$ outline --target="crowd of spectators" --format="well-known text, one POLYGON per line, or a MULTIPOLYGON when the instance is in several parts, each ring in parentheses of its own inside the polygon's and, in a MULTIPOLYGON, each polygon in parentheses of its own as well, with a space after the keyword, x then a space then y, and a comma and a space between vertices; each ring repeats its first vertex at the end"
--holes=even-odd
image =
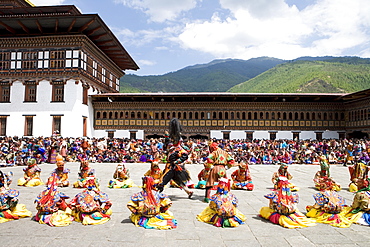
MULTIPOLYGON (((78 161, 82 159, 89 160, 89 162, 128 163, 149 162, 153 160, 166 161, 166 154, 164 147, 164 138, 140 140, 135 140, 115 138, 111 139, 105 138, 68 138, 57 136, 32 138, 28 137, 0 137, 0 166, 4 166, 25 165, 29 158, 35 158, 38 163, 55 163, 54 159, 51 159, 52 154, 58 153, 63 156, 66 161, 78 161)), ((318 157, 321 152, 326 155, 330 163, 335 164, 345 164, 350 156, 356 160, 364 160, 367 164, 370 160, 370 140, 347 140, 349 139, 337 140, 321 140, 320 141, 314 140, 254 140, 250 141, 246 140, 184 140, 182 144, 188 151, 189 155, 188 163, 196 163, 200 164, 204 162, 209 153, 208 147, 211 141, 216 141, 221 148, 233 154, 237 162, 244 161, 250 164, 263 164, 267 165, 280 163, 295 164, 313 164, 318 163, 318 157)))

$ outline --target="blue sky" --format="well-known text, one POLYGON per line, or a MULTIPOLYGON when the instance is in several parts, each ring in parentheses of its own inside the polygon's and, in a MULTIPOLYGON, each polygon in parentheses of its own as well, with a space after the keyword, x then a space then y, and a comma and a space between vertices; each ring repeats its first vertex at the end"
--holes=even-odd
POLYGON ((35 6, 56 5, 74 5, 79 8, 82 13, 87 14, 97 13, 110 28, 139 66, 139 71, 126 70, 126 74, 149 75, 160 75, 178 70, 191 65, 207 63, 215 59, 233 58, 238 59, 247 59, 264 56, 286 59, 292 59, 303 56, 349 56, 370 57, 370 0, 99 0, 30 0, 35 6))

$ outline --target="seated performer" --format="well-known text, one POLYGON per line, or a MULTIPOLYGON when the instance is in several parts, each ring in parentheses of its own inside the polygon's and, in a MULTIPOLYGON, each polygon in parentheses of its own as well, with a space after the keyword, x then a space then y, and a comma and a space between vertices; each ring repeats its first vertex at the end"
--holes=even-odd
POLYGON ((204 165, 204 169, 201 170, 198 175, 198 179, 199 181, 195 188, 200 189, 205 189, 206 187, 207 180, 209 176, 210 172, 212 168, 212 164, 210 163, 205 162, 203 165, 204 165))
POLYGON ((63 157, 60 155, 58 155, 56 159, 56 164, 57 168, 55 168, 52 172, 50 176, 52 177, 55 173, 57 180, 57 182, 56 183, 58 187, 68 187, 69 185, 68 176, 70 172, 70 169, 64 167, 65 163, 63 160, 63 157))
MULTIPOLYGON (((287 181, 288 180, 290 180, 294 177, 288 172, 288 165, 282 162, 277 172, 274 173, 272 177, 272 182, 274 185, 274 189, 277 190, 278 188, 278 183, 281 179, 281 177, 285 177, 287 181)), ((292 186, 290 188, 291 191, 297 191, 300 189, 294 185, 294 184, 290 182, 289 181, 288 186, 292 186)))
POLYGON ((349 169, 350 176, 351 182, 349 186, 349 191, 351 192, 355 192, 364 188, 368 187, 369 184, 368 179, 369 168, 365 163, 365 162, 361 160, 362 161, 355 162, 355 164, 351 166, 348 167, 349 169))
POLYGON ((211 196, 209 204, 197 217, 199 221, 211 224, 217 227, 236 227, 244 223, 246 219, 245 215, 240 212, 237 208, 238 201, 235 195, 230 192, 230 181, 225 178, 221 178, 218 183, 217 188, 217 192, 211 196))
POLYGON ((359 191, 355 194, 351 208, 351 212, 346 215, 348 219, 352 221, 354 223, 362 225, 370 226, 370 186, 368 183, 367 187, 364 188, 359 191))
POLYGON ((330 166, 328 161, 325 155, 321 154, 320 156, 319 154, 320 170, 315 175, 313 180, 315 185, 315 188, 319 190, 325 190, 327 189, 327 185, 329 182, 331 187, 332 186, 335 191, 339 191, 341 190, 341 186, 334 181, 330 176, 330 166))
POLYGON ((88 161, 83 159, 83 160, 80 161, 80 170, 78 174, 78 179, 73 185, 74 188, 86 188, 87 186, 86 181, 87 183, 87 178, 94 176, 95 176, 95 170, 89 166, 89 162, 88 161))
POLYGON ((249 169, 248 164, 241 162, 239 165, 239 169, 235 170, 231 175, 232 181, 233 179, 232 189, 241 189, 245 190, 252 191, 254 187, 254 185, 252 181, 252 177, 251 177, 249 169))
POLYGON ((327 183, 327 187, 326 190, 318 192, 313 196, 315 200, 315 204, 312 206, 307 206, 306 208, 307 212, 306 216, 315 219, 317 223, 322 223, 329 224, 336 227, 344 228, 349 227, 353 222, 347 218, 346 215, 350 210, 351 208, 345 205, 345 199, 336 192, 334 188, 334 184, 327 183))
POLYGON ((269 207, 262 207, 260 210, 260 216, 270 221, 275 224, 279 224, 284 227, 292 229, 313 226, 315 225, 315 220, 307 218, 305 215, 298 210, 297 205, 299 201, 299 196, 297 192, 292 192, 290 183, 286 177, 282 176, 277 182, 276 186, 276 190, 269 194, 264 196, 269 200, 269 207))
POLYGON ((84 225, 94 225, 101 224, 105 223, 110 220, 112 212, 111 208, 112 204, 106 193, 100 191, 98 182, 96 178, 92 177, 88 177, 86 180, 86 189, 76 195, 70 202, 72 213, 74 217, 75 221, 80 222, 84 225))
POLYGON ((49 179, 47 184, 47 188, 39 194, 35 201, 36 205, 37 213, 34 219, 41 224, 46 224, 50 226, 67 226, 71 224, 73 220, 71 214, 71 210, 68 204, 65 200, 70 198, 62 192, 58 191, 58 186, 59 180, 57 174, 53 173, 49 179))
POLYGON ((169 183, 172 180, 182 189, 187 193, 189 199, 192 197, 193 193, 186 185, 190 178, 189 174, 185 168, 185 162, 188 158, 188 153, 182 148, 181 143, 181 127, 178 119, 175 118, 170 121, 170 135, 172 142, 173 140, 173 145, 168 144, 167 147, 169 150, 167 155, 168 159, 167 161, 168 163, 167 167, 164 172, 161 182, 157 185, 157 189, 161 192, 163 191, 165 185, 169 183))
POLYGON ((172 203, 168 196, 155 190, 154 189, 154 178, 147 176, 143 178, 143 182, 142 191, 131 196, 131 200, 127 205, 128 208, 132 213, 130 217, 131 221, 137 226, 143 227, 147 229, 171 229, 177 227, 177 223, 172 213, 168 209, 171 207, 172 203))
POLYGON ((36 186, 42 185, 44 184, 40 178, 41 168, 37 166, 36 159, 32 158, 30 158, 27 162, 27 167, 23 169, 24 173, 24 177, 18 179, 18 185, 21 186, 31 187, 36 186))
POLYGON ((160 183, 162 175, 163 174, 161 168, 160 170, 159 164, 157 160, 155 160, 151 162, 151 168, 143 175, 145 176, 149 176, 153 178, 154 180, 154 187, 155 187, 160 183))
POLYGON ((126 167, 122 164, 118 164, 115 171, 113 175, 113 179, 109 181, 109 183, 108 187, 111 188, 129 188, 135 185, 131 178, 130 179, 130 174, 129 169, 125 168, 126 167))
POLYGON ((31 211, 27 210, 24 204, 18 204, 18 200, 19 192, 18 190, 10 189, 9 186, 12 180, 12 173, 5 174, 0 170, 0 223, 2 223, 21 218, 25 217, 29 217, 32 215, 31 211))

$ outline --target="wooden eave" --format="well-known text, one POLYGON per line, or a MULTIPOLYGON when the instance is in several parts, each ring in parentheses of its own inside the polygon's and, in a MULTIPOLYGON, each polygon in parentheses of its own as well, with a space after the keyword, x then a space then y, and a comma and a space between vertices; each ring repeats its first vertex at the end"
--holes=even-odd
POLYGON ((108 93, 92 95, 92 99, 97 102, 106 101, 108 97, 116 102, 189 102, 257 102, 261 103, 265 102, 280 103, 332 103, 339 103, 344 101, 340 99, 344 94, 287 94, 243 93, 210 93, 205 93, 116 93, 112 94, 108 93))
MULTIPOLYGON (((45 9, 50 7, 18 8, 23 10, 32 11, 29 9, 40 9, 44 11, 40 14, 28 14, 23 12, 23 16, 21 13, 17 14, 11 14, 3 15, 4 9, 0 10, 0 37, 8 38, 11 37, 32 37, 39 36, 84 34, 103 52, 115 63, 123 70, 136 70, 140 68, 138 66, 115 36, 97 14, 86 14, 76 13, 70 5, 65 8, 71 10, 67 15, 66 12, 58 13, 50 13, 50 11, 45 11, 45 9)), ((66 7, 64 6, 55 6, 56 9, 66 7)), ((17 9, 8 9, 12 11, 17 9)))

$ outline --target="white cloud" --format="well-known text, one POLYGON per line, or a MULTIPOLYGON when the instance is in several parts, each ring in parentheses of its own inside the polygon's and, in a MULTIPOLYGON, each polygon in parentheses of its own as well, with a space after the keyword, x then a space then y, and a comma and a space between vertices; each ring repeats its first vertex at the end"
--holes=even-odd
POLYGON ((156 64, 156 62, 147 60, 140 60, 139 59, 138 64, 143 65, 152 66, 156 64))
POLYGON ((58 5, 62 5, 65 0, 31 0, 31 3, 35 5, 36 6, 43 6, 58 5))
MULTIPOLYGON (((368 47, 370 38, 370 0, 335 0, 318 0, 312 5, 300 11, 294 5, 290 6, 282 0, 220 0, 221 6, 231 12, 230 16, 222 20, 216 12, 211 20, 189 22, 178 37, 178 41, 183 48, 197 50, 211 54, 219 58, 226 57, 246 59, 261 56, 267 56, 290 59, 302 56, 345 55, 348 50, 360 46, 368 47)), ((365 52, 361 54, 369 54, 365 52)))
POLYGON ((159 46, 154 49, 164 50, 164 44, 170 45, 170 42, 179 31, 179 26, 168 27, 163 29, 157 30, 144 30, 132 31, 128 29, 122 29, 112 28, 112 29, 123 45, 128 46, 126 45, 140 47, 149 44, 153 44, 158 41, 162 42, 163 46, 159 46))
POLYGON ((115 0, 115 2, 123 4, 131 8, 138 9, 146 13, 150 17, 149 20, 155 22, 163 22, 167 20, 173 20, 177 18, 182 12, 187 11, 196 7, 197 0, 180 0, 181 1, 173 0, 115 0))

